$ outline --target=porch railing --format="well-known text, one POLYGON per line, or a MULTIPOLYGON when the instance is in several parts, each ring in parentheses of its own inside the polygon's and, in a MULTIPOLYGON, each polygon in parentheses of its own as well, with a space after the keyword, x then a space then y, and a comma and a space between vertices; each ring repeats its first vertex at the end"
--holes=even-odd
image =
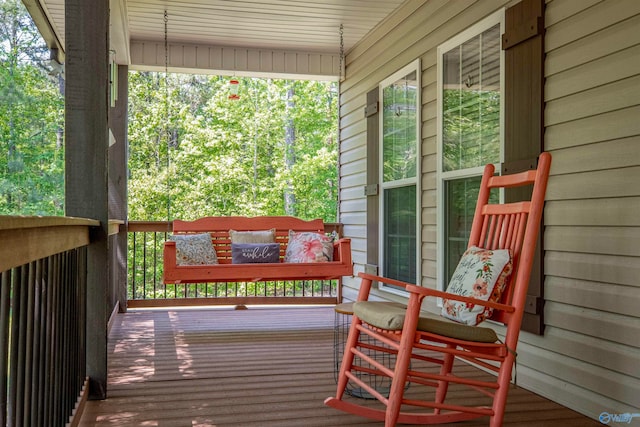
POLYGON ((69 218, 0 217, 0 425, 11 426, 36 425, 64 426, 86 390, 85 332, 87 275, 86 277, 87 247, 89 243, 89 226, 100 225, 97 221, 69 218))
MULTIPOLYGON (((339 301, 340 285, 339 280, 320 281, 316 280, 249 282, 234 282, 187 284, 164 284, 162 279, 163 269, 163 247, 172 227, 169 221, 129 221, 128 226, 128 263, 127 306, 132 307, 142 307, 180 305, 234 305, 257 304, 334 304, 339 301)), ((327 223, 324 230, 330 232, 335 231, 342 236, 342 224, 327 223)))

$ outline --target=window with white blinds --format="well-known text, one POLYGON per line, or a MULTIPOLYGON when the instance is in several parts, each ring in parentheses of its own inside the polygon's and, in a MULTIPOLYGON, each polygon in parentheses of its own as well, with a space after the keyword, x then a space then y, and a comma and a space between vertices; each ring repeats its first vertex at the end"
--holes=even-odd
POLYGON ((380 95, 382 108, 380 122, 380 202, 380 250, 379 259, 380 273, 384 276, 412 283, 420 283, 419 278, 420 253, 419 248, 419 198, 420 96, 420 64, 418 59, 380 83, 380 95))
POLYGON ((499 11, 438 47, 438 143, 439 147, 438 168, 439 231, 439 250, 438 281, 442 289, 446 289, 447 284, 467 244, 482 172, 484 164, 493 163, 499 167, 503 154, 503 106, 503 55, 501 47, 501 35, 503 31, 503 11, 499 11))

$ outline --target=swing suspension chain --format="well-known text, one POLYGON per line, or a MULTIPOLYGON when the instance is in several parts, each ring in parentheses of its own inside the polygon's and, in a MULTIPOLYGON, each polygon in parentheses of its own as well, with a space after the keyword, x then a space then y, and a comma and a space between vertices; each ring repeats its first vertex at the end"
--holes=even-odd
MULTIPOLYGON (((168 71, 168 62, 169 58, 168 49, 168 13, 166 9, 164 11, 164 40, 165 62, 165 78, 167 77, 168 71)), ((165 93, 168 94, 168 87, 169 86, 165 85, 165 93)))
POLYGON ((170 123, 169 104, 168 73, 169 54, 168 37, 168 13, 166 9, 164 11, 164 39, 165 61, 164 90, 165 94, 165 127, 164 131, 166 140, 167 153, 166 158, 167 176, 166 180, 167 190, 167 224, 168 231, 171 231, 171 203, 170 160, 170 150, 171 146, 169 121, 170 123))
POLYGON ((342 81, 344 77, 343 69, 345 64, 344 63, 344 48, 343 31, 344 29, 343 24, 340 24, 339 34, 340 38, 340 55, 339 60, 340 66, 339 64, 340 81, 342 81))

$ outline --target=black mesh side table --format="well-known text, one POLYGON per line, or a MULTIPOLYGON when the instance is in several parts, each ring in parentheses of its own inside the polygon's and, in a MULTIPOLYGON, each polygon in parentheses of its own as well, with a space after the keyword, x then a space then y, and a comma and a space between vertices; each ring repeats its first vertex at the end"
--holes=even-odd
MULTIPOLYGON (((353 313, 353 303, 344 303, 335 306, 334 345, 334 377, 336 381, 339 373, 345 346, 353 313)), ((382 375, 378 375, 366 372, 357 371, 356 375, 362 380, 384 396, 388 397, 391 384, 391 378, 382 375)), ((387 352, 364 349, 360 349, 379 363, 386 367, 392 368, 395 366, 396 356, 387 352)), ((360 387, 355 387, 348 383, 345 392, 352 396, 365 399, 373 399, 376 398, 360 387)), ((357 357, 354 362, 364 368, 374 369, 373 366, 357 357)), ((361 334, 360 339, 362 342, 373 343, 373 339, 365 334, 361 334)), ((381 343, 375 343, 380 346, 386 346, 381 343)))

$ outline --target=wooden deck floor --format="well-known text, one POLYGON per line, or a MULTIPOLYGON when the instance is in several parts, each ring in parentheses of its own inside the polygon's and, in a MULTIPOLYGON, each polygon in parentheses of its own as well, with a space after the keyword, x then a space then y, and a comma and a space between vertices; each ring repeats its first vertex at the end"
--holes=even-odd
MULTIPOLYGON (((118 315, 111 332, 109 343, 109 361, 108 400, 88 402, 80 424, 85 427, 92 426, 254 426, 301 427, 324 426, 380 426, 384 423, 365 420, 324 406, 322 401, 335 392, 333 356, 334 336, 334 312, 331 307, 277 308, 234 310, 228 308, 157 310, 137 310, 118 315)), ((513 388, 510 393, 504 425, 519 426, 595 426, 601 424, 521 388, 513 388)), ((469 426, 488 425, 487 418, 454 425, 469 426)), ((488 374, 471 367, 464 367, 475 375, 484 376, 488 374)))

